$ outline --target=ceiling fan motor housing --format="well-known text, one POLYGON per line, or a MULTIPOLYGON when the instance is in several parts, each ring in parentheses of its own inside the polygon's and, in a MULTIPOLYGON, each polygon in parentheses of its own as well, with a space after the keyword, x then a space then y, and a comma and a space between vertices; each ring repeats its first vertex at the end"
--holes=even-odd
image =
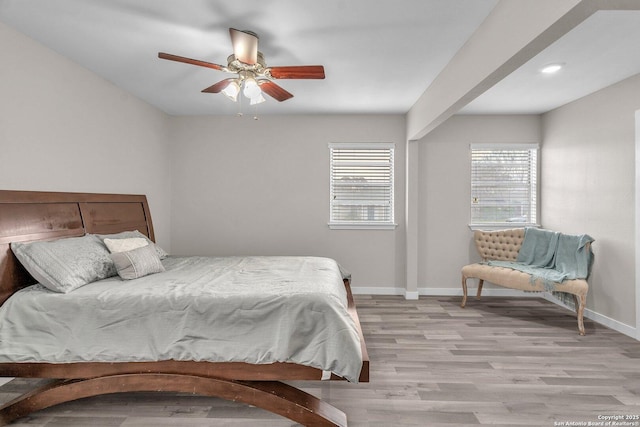
POLYGON ((244 71, 244 73, 250 74, 255 77, 265 77, 269 78, 268 71, 262 52, 257 52, 257 59, 256 63, 252 64, 247 64, 241 61, 236 58, 235 54, 231 54, 227 59, 228 64, 226 68, 228 72, 242 75, 244 71))

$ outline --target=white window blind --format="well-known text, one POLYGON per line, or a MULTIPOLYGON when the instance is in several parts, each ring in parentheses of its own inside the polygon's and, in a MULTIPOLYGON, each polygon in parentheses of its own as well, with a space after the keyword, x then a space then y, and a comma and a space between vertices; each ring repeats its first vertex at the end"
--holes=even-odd
POLYGON ((471 225, 521 225, 535 225, 537 221, 537 195, 538 181, 537 176, 538 148, 537 144, 471 144, 471 225))
POLYGON ((328 145, 330 150, 330 220, 329 225, 333 228, 385 228, 394 226, 394 151, 395 145, 391 143, 333 143, 328 145))

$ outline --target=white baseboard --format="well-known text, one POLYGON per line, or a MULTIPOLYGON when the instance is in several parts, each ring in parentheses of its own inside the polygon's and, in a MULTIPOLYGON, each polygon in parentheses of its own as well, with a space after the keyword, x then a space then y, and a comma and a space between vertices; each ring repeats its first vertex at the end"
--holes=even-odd
MULTIPOLYGON (((408 291, 404 288, 394 287, 352 287, 353 294, 370 295, 390 295, 403 296, 408 300, 414 300, 421 296, 462 296, 462 290, 457 288, 420 288, 416 291, 408 291)), ((584 317, 637 340, 639 340, 640 335, 634 326, 633 327, 586 308, 584 312, 584 317)), ((542 298, 546 300, 571 310, 571 309, 548 293, 528 292, 504 288, 483 288, 482 295, 487 296, 518 297, 542 298)), ((476 291, 474 287, 469 290, 469 296, 474 297, 476 291)))
MULTIPOLYGON (((404 288, 394 287, 352 287, 352 293, 356 295, 386 295, 405 296, 405 298, 413 300, 418 299, 418 296, 458 296, 462 297, 462 290, 454 288, 420 288, 416 291, 408 291, 404 288)), ((503 288, 505 289, 483 288, 482 296, 507 296, 530 297, 541 297, 536 293, 526 292, 503 288)), ((469 293, 470 296, 475 296, 475 290, 471 289, 469 293)))
MULTIPOLYGON (((584 317, 594 321, 616 331, 635 339, 638 339, 637 330, 633 327, 586 308, 585 307, 584 317)), ((573 311, 573 309, 564 304, 549 293, 546 292, 541 295, 546 300, 573 311)))
POLYGON ((405 291, 405 299, 410 300, 418 300, 420 295, 419 291, 415 291, 409 292, 411 291, 405 291))
POLYGON ((420 293, 418 292, 414 292, 408 291, 404 288, 392 287, 351 287, 353 295, 383 295, 400 296, 404 296, 408 300, 418 300, 420 293))
POLYGON ((404 296, 407 292, 405 288, 391 287, 353 287, 352 285, 351 290, 354 295, 391 295, 404 296))
MULTIPOLYGON (((529 297, 540 297, 535 293, 503 288, 483 288, 482 292, 482 296, 498 296, 529 297)), ((425 296, 458 296, 462 297, 462 289, 452 288, 419 288, 419 294, 425 296)), ((476 288, 470 288, 468 294, 471 297, 475 297, 476 293, 476 288)))

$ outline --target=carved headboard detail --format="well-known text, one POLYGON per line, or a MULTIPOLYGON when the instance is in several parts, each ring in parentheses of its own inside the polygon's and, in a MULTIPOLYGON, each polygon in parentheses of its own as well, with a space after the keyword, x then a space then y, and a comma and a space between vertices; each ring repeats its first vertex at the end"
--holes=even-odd
POLYGON ((107 234, 136 229, 155 241, 152 222, 146 196, 142 195, 22 191, 0 190, 0 305, 10 296, 18 290, 35 283, 34 279, 27 273, 12 253, 9 243, 19 241, 39 241, 81 236, 86 233, 107 234))

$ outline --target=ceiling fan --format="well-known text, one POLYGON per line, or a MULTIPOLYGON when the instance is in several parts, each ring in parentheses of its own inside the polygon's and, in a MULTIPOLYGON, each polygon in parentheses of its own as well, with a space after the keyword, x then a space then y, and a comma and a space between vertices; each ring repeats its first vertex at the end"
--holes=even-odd
POLYGON ((228 57, 226 66, 195 59, 188 58, 162 52, 157 53, 159 58, 210 68, 238 75, 235 77, 224 79, 201 91, 205 93, 222 93, 236 102, 240 91, 249 99, 251 106, 265 101, 262 92, 281 102, 294 96, 272 80, 279 79, 325 79, 324 67, 320 65, 302 66, 283 66, 267 67, 262 52, 258 51, 258 35, 251 31, 229 28, 230 36, 233 49, 233 54, 228 57))

